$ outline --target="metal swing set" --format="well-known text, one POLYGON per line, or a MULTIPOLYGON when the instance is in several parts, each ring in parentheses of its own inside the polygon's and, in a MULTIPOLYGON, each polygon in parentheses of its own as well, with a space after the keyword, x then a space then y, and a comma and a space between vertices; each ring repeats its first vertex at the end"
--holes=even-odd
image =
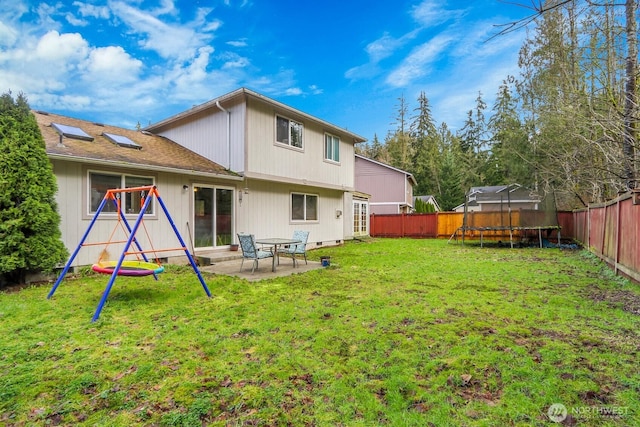
POLYGON ((111 276, 92 319, 92 323, 98 319, 117 276, 142 276, 153 275, 158 280, 157 275, 164 271, 164 267, 160 263, 156 253, 181 250, 185 253, 207 296, 211 298, 211 294, 195 262, 170 215, 155 185, 120 189, 108 189, 82 238, 63 269, 48 295, 47 299, 51 298, 62 281, 82 247, 89 246, 104 245, 103 255, 109 245, 124 243, 124 247, 118 259, 113 261, 100 260, 91 267, 94 271, 111 276), (153 248, 150 237, 143 220, 146 212, 153 198, 155 198, 165 214, 181 246, 176 248, 158 249, 153 248), (116 207, 118 221, 107 242, 86 243, 89 234, 101 212, 110 201, 116 207), (121 194, 140 192, 141 198, 141 209, 132 228, 121 208, 121 194), (135 236, 141 226, 145 230, 151 249, 144 250, 135 236), (118 226, 128 236, 126 240, 112 241, 118 226), (124 260, 128 255, 135 255, 137 260, 124 260), (153 254, 153 259, 149 259, 146 254, 153 254), (131 250, 134 244, 136 250, 131 250))

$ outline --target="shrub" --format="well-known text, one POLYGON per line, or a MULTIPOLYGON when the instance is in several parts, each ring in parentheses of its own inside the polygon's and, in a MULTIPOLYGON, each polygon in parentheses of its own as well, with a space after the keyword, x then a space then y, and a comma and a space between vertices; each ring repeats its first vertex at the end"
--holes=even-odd
POLYGON ((28 271, 51 271, 58 264, 64 261, 68 254, 61 240, 60 220, 55 199, 57 186, 52 167, 46 154, 44 141, 36 121, 24 96, 20 94, 15 101, 9 92, 0 96, 0 275, 11 283, 24 283, 28 271))

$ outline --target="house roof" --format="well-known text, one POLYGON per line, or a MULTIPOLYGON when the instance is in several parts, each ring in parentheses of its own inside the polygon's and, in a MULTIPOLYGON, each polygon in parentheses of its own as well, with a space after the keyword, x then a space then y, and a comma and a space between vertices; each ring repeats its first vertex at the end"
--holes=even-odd
POLYGON ((222 166, 166 138, 143 131, 131 130, 103 124, 86 121, 40 111, 33 111, 46 145, 46 152, 50 158, 106 165, 133 167, 143 169, 204 176, 211 176, 241 180, 240 176, 227 170, 222 166), (81 129, 85 135, 72 136, 81 129))
POLYGON ((471 187, 469 194, 469 205, 484 203, 496 203, 509 201, 512 203, 521 202, 541 202, 541 197, 529 189, 518 184, 510 184, 508 185, 478 187, 471 187))
POLYGON ((355 157, 384 167, 398 172, 399 173, 405 174, 410 181, 411 181, 413 185, 417 185, 417 181, 416 181, 414 176, 411 173, 394 167, 378 161, 368 158, 358 154, 355 154, 355 157))
POLYGON ((219 104, 241 97, 250 97, 277 108, 283 111, 287 111, 310 121, 315 122, 331 130, 352 138, 354 143, 358 143, 367 141, 367 139, 359 135, 338 126, 325 121, 279 102, 249 89, 245 88, 239 88, 239 89, 193 107, 192 108, 148 126, 144 130, 153 132, 158 130, 169 124, 189 117, 209 109, 220 109, 219 104))

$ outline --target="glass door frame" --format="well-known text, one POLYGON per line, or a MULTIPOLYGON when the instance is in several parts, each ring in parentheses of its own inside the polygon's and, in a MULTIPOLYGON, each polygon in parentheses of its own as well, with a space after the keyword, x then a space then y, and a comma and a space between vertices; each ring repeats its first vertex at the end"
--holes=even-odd
POLYGON ((193 190, 193 194, 191 198, 191 208, 192 206, 191 217, 194 225, 191 231, 195 249, 202 250, 210 250, 222 248, 228 248, 234 243, 235 227, 235 217, 237 208, 235 202, 236 192, 236 188, 232 186, 219 185, 215 184, 193 183, 192 186, 193 190), (213 194, 213 202, 211 215, 212 219, 212 224, 211 224, 213 232, 212 241, 212 246, 197 246, 196 223, 196 188, 203 188, 212 190, 213 194), (231 201, 231 208, 230 221, 231 229, 230 231, 231 235, 229 244, 217 245, 217 215, 216 192, 218 190, 229 190, 231 193, 230 203, 231 201))
POLYGON ((368 200, 357 199, 353 199, 353 207, 352 228, 354 236, 358 236, 369 235, 369 204, 368 200), (366 211, 363 217, 363 212, 362 207, 364 206, 366 211), (363 218, 364 220, 364 231, 363 228, 363 218), (356 230, 356 226, 359 228, 356 230))

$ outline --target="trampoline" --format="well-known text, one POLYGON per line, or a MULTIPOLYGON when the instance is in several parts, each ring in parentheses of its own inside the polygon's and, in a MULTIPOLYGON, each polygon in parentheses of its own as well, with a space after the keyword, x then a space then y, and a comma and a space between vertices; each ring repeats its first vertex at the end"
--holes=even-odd
MULTIPOLYGON (((164 269, 164 266, 150 262, 138 261, 130 261, 124 260, 117 274, 120 276, 144 276, 163 273, 164 269)), ((118 261, 102 261, 92 265, 92 270, 99 273, 112 275, 118 261)))

